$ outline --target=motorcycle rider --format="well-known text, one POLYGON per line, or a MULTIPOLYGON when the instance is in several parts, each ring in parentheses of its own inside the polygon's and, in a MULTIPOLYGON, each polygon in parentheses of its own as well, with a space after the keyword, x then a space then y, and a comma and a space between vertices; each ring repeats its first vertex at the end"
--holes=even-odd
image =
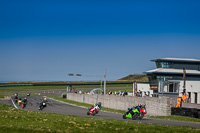
POLYGON ((22 100, 23 99, 19 98, 18 103, 19 107, 21 104, 22 100))
POLYGON ((41 102, 39 106, 39 110, 40 110, 45 107, 46 107, 47 102, 48 102, 46 97, 45 97, 42 102, 41 102))
POLYGON ((14 100, 15 98, 15 103, 17 103, 18 99, 18 95, 19 94, 15 93, 15 97, 14 100))
POLYGON ((46 96, 43 100, 43 102, 47 103, 48 102, 46 96))
POLYGON ((95 104, 90 108, 88 109, 90 110, 94 107, 95 108, 99 111, 101 108, 101 102, 100 102, 96 104, 95 104))
POLYGON ((130 109, 129 108, 129 113, 130 111, 131 115, 133 115, 133 108, 137 109, 140 113, 140 110, 142 106, 143 105, 139 104, 138 105, 130 109))
POLYGON ((27 103, 27 98, 25 98, 22 100, 22 104, 24 105, 24 109, 26 107, 27 103))
POLYGON ((100 102, 96 104, 100 110, 101 108, 101 102, 100 102))

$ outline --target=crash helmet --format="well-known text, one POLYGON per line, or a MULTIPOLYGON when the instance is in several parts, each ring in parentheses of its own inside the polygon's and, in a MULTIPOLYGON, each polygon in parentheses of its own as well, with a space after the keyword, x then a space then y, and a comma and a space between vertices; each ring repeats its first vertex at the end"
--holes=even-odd
POLYGON ((18 99, 21 100, 21 98, 18 99))
POLYGON ((47 100, 45 96, 44 100, 47 100))
POLYGON ((23 99, 28 99, 26 97, 23 99))

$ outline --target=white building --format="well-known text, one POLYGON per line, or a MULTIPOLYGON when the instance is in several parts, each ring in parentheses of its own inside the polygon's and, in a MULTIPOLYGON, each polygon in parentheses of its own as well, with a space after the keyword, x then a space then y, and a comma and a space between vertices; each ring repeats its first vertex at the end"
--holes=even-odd
POLYGON ((155 95, 162 96, 177 97, 181 97, 183 93, 188 93, 190 100, 191 103, 196 103, 200 104, 200 60, 194 59, 173 58, 164 58, 160 59, 152 60, 156 63, 157 69, 152 70, 145 72, 148 75, 149 79, 149 87, 145 86, 147 87, 144 90, 139 84, 137 90, 143 90, 151 93, 153 91, 154 96, 155 95), (149 89, 149 90, 146 89, 150 88, 149 89))

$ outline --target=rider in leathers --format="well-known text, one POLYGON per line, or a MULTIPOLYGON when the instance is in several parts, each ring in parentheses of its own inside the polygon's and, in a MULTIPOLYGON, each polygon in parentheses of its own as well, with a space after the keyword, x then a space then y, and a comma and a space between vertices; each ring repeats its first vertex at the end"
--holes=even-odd
POLYGON ((47 97, 45 97, 42 102, 41 102, 39 106, 39 110, 40 110, 45 107, 46 107, 47 102, 48 102, 46 98, 47 97))

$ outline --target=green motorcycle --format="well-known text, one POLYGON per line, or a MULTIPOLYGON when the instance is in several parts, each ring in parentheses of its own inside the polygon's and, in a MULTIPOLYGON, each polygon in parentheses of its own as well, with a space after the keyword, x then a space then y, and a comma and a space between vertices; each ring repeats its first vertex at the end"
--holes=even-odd
POLYGON ((130 118, 134 120, 139 117, 140 119, 139 115, 140 117, 140 112, 137 106, 135 107, 130 109, 129 107, 128 110, 123 116, 123 119, 130 118))

